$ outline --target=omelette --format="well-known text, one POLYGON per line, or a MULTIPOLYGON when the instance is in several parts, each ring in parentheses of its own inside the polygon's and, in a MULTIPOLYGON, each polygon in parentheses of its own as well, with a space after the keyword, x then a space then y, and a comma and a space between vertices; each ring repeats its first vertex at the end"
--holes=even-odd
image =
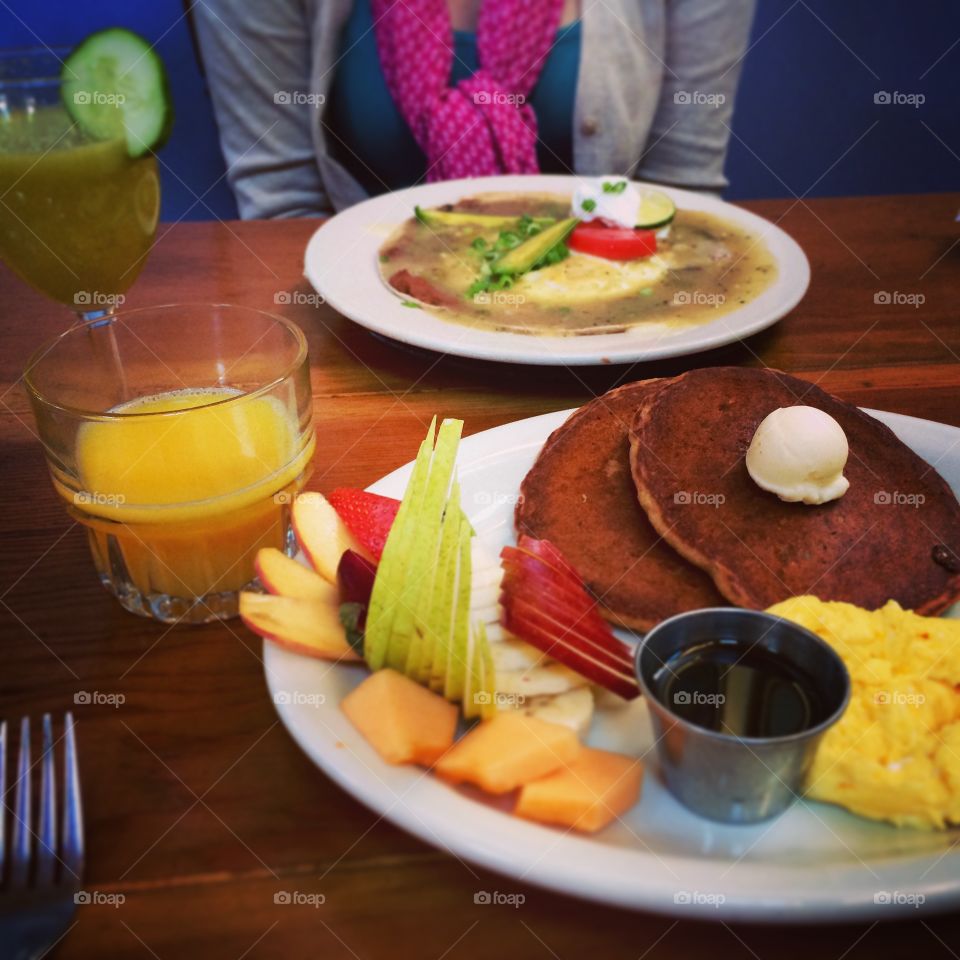
POLYGON ((837 804, 859 815, 905 827, 939 829, 960 824, 960 620, 924 617, 903 609, 894 600, 872 612, 848 603, 822 601, 810 595, 788 599, 769 608, 769 612, 805 626, 829 643, 844 660, 852 680, 852 699, 842 719, 824 735, 806 782, 806 795, 811 799, 837 804))

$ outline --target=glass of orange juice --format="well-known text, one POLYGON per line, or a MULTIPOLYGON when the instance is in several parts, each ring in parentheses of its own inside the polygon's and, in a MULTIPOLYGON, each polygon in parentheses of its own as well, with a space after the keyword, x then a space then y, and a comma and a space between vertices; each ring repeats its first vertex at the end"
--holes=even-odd
POLYGON ((166 622, 199 623, 236 615, 239 591, 255 578, 254 557, 259 548, 270 546, 293 552, 289 505, 307 477, 315 445, 307 348, 302 330, 286 319, 239 306, 182 304, 127 311, 77 325, 40 349, 28 363, 25 380, 54 484, 72 516, 86 527, 98 576, 127 610, 166 622))

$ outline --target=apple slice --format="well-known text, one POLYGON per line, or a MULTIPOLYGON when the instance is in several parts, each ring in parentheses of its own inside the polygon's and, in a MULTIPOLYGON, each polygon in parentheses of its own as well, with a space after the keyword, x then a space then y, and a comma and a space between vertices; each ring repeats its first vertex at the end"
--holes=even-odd
POLYGON ((333 660, 358 661, 362 659, 350 646, 341 623, 337 606, 321 601, 246 592, 241 592, 239 606, 241 619, 254 632, 276 644, 297 653, 322 659, 333 660))
POLYGON ((299 599, 320 601, 332 604, 338 603, 338 589, 312 570, 275 548, 259 549, 255 561, 255 571, 264 588, 271 594, 299 599))
POLYGON ((435 417, 421 445, 399 509, 383 550, 372 592, 367 616, 364 640, 364 656, 372 670, 381 669, 385 664, 397 614, 403 601, 403 586, 407 577, 408 565, 416 534, 422 500, 428 478, 433 449, 436 421, 435 417))
POLYGON ((329 583, 336 584, 337 570, 341 556, 348 549, 369 558, 369 553, 355 539, 334 509, 322 494, 315 492, 307 492, 299 495, 294 501, 291 512, 293 529, 297 541, 312 567, 329 583))
POLYGON ((635 698, 640 692, 634 675, 633 655, 629 647, 617 639, 600 615, 595 602, 574 570, 552 543, 522 535, 516 547, 505 547, 501 554, 505 574, 501 597, 504 627, 574 671, 627 699, 635 698))

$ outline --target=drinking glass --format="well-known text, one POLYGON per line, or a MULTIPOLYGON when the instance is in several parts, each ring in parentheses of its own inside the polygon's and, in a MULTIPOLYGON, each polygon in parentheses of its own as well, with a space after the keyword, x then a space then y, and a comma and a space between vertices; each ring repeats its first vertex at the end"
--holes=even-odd
POLYGON ((62 101, 60 73, 67 50, 41 49, 0 50, 0 258, 20 277, 41 292, 79 312, 82 320, 114 312, 140 271, 153 242, 158 222, 160 193, 156 159, 151 153, 135 158, 129 155, 124 137, 98 141, 73 122, 62 101))
POLYGON ((307 347, 302 331, 288 320, 248 308, 217 304, 177 304, 127 311, 77 324, 39 350, 30 361, 24 377, 53 482, 73 518, 85 525, 98 577, 127 610, 166 622, 204 622, 236 615, 239 591, 255 580, 254 557, 261 547, 294 551, 289 504, 306 481, 315 445, 307 347))

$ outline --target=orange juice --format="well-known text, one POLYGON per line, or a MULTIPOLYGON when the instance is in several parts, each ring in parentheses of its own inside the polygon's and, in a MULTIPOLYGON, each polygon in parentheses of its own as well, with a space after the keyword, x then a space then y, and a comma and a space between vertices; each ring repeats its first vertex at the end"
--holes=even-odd
POLYGON ((249 395, 225 387, 178 390, 138 399, 111 409, 109 419, 84 423, 77 433, 75 457, 81 492, 76 493, 53 475, 60 493, 72 504, 74 513, 88 527, 96 565, 104 581, 130 581, 143 597, 203 598, 215 606, 217 595, 240 589, 254 578, 254 554, 263 546, 284 547, 288 535, 289 501, 302 484, 314 449, 313 432, 303 433, 290 409, 277 396, 249 395))

